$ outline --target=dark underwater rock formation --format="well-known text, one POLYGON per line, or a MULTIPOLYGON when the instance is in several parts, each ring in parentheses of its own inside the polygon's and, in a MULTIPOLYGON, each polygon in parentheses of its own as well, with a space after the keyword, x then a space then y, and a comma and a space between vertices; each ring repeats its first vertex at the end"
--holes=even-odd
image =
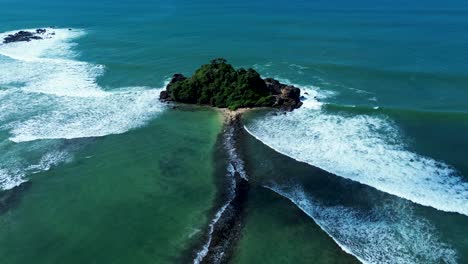
POLYGON ((293 86, 282 84, 278 81, 272 78, 262 79, 256 70, 250 69, 246 70, 242 68, 237 70, 223 59, 215 59, 209 64, 202 65, 189 79, 181 74, 175 74, 168 85, 166 86, 166 90, 161 92, 160 99, 164 101, 173 101, 192 104, 209 105, 221 108, 227 108, 234 110, 238 108, 253 107, 274 107, 289 111, 299 108, 302 104, 300 100, 300 89, 293 86))
POLYGON ((21 184, 20 185, 8 190, 0 190, 0 217, 3 213, 4 214, 19 204, 23 192, 30 188, 31 184, 30 182, 25 182, 21 184))

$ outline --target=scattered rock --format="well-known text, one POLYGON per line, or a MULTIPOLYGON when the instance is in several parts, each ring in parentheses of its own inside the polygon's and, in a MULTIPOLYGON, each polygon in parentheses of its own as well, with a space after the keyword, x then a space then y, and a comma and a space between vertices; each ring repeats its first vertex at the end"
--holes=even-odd
POLYGON ((11 34, 4 38, 3 43, 5 44, 15 42, 28 42, 32 40, 36 40, 41 39, 43 38, 39 36, 36 36, 36 33, 31 32, 27 31, 20 31, 14 34, 11 34))

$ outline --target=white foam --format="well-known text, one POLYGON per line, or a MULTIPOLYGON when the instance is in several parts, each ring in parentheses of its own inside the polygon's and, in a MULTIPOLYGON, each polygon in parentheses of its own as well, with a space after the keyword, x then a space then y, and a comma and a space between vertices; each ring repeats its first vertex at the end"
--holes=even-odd
POLYGON ((53 152, 49 152, 42 156, 38 163, 38 164, 28 166, 27 171, 31 171, 33 173, 37 173, 43 171, 47 171, 51 169, 53 167, 59 164, 64 162, 68 162, 72 160, 72 156, 69 152, 65 151, 51 151, 53 152))
MULTIPOLYGON (((96 78, 103 73, 103 66, 91 64, 74 60, 76 53, 71 49, 74 45, 71 41, 85 34, 79 30, 53 29, 48 28, 47 32, 56 34, 50 35, 46 39, 27 42, 19 42, 4 44, 0 45, 0 54, 11 59, 1 63, 0 85, 6 85, 12 83, 17 83, 22 84, 22 90, 62 96, 102 96, 105 92, 96 84, 96 78)), ((0 35, 0 40, 5 35, 13 33, 14 32, 8 32, 0 35)))
MULTIPOLYGON (((72 40, 82 36, 86 33, 82 30, 72 29, 73 30, 63 29, 45 28, 47 33, 39 35, 44 38, 40 40, 34 40, 27 42, 16 42, 5 44, 0 44, 0 54, 16 60, 29 61, 37 61, 43 58, 56 58, 71 57, 76 55, 72 50, 73 45, 72 40)), ((0 34, 0 40, 3 40, 7 35, 14 34, 21 30, 17 30, 1 33, 0 34)), ((25 31, 35 32, 35 29, 21 29, 25 31)))
MULTIPOLYGON (((9 124, 12 141, 21 142, 42 139, 53 139, 62 138, 66 139, 88 137, 95 137, 123 133, 133 128, 143 125, 164 108, 158 101, 159 90, 153 89, 140 89, 132 88, 129 90, 109 93, 104 96, 81 98, 83 97, 57 97, 52 100, 47 101, 55 105, 47 107, 47 111, 42 113, 34 111, 28 113, 31 115, 20 121, 15 121, 9 124)), ((23 107, 17 106, 15 111, 23 111, 23 107)))
MULTIPOLYGON (((85 34, 82 30, 53 29, 47 27, 47 39, 4 44, 0 45, 0 54, 9 58, 0 59, 0 87, 7 87, 8 94, 2 94, 0 121, 4 121, 3 127, 10 131, 12 141, 21 142, 42 139, 92 137, 123 133, 131 129, 142 125, 165 108, 158 100, 160 89, 152 89, 144 87, 132 87, 110 91, 105 91, 97 84, 96 80, 104 71, 105 67, 75 60, 76 54, 72 49, 74 45, 73 40, 85 34)), ((0 34, 1 38, 14 32, 0 34)))
POLYGON ((24 173, 20 170, 12 170, 0 169, 0 190, 8 190, 20 185, 26 181, 24 173))
POLYGON ((462 180, 451 167, 436 160, 416 154, 406 149, 397 127, 388 118, 363 115, 349 116, 327 113, 322 110, 302 108, 283 115, 271 115, 254 121, 246 127, 247 131, 262 142, 279 152, 295 159, 321 168, 335 174, 373 187, 379 190, 407 199, 419 204, 433 207, 440 210, 459 213, 468 215, 468 183, 462 180))
MULTIPOLYGON (((106 91, 99 86, 96 79, 104 73, 104 66, 78 61, 73 41, 86 33, 82 30, 55 29, 47 28, 46 35, 41 35, 45 39, 4 44, 0 44, 0 129, 9 131, 11 141, 22 142, 45 139, 65 139, 102 136, 121 133, 143 125, 163 110, 164 106, 158 100, 160 90, 146 87, 130 87, 106 91)), ((27 161, 21 158, 24 153, 15 151, 8 153, 8 160, 0 160, 0 189, 10 189, 24 182, 30 174, 50 169, 53 166, 70 159, 68 152, 56 150, 54 144, 47 145, 42 149, 33 151, 44 154, 39 161, 27 161)), ((13 34, 18 31, 0 33, 0 41, 8 34, 13 34)), ((26 29, 27 32, 35 29, 26 29)))
POLYGON ((1 167, 9 167, 7 168, 0 168, 0 190, 6 190, 11 189, 22 184, 27 181, 28 175, 41 172, 46 171, 57 165, 61 163, 68 162, 72 160, 72 155, 68 152, 64 150, 59 151, 54 149, 53 151, 47 152, 41 156, 37 163, 25 167, 21 165, 24 163, 22 160, 17 160, 13 157, 14 153, 12 152, 7 153, 7 154, 11 160, 3 161, 0 164, 1 167))
POLYGON ((225 147, 228 154, 228 160, 230 164, 230 166, 228 166, 228 171, 230 175, 234 175, 236 171, 237 172, 238 172, 240 176, 246 180, 248 180, 248 178, 247 174, 245 170, 245 165, 243 160, 239 157, 237 148, 236 147, 237 142, 236 142, 234 134, 235 132, 235 128, 231 125, 224 131, 225 135, 224 140, 224 147, 225 147))
POLYGON ((396 202, 373 208, 372 210, 364 212, 352 208, 341 206, 323 206, 299 188, 286 191, 276 185, 268 188, 289 199, 314 220, 327 234, 331 236, 344 251, 357 257, 362 263, 410 264, 415 263, 457 263, 457 252, 439 240, 435 229, 427 220, 416 217, 406 202, 396 202))

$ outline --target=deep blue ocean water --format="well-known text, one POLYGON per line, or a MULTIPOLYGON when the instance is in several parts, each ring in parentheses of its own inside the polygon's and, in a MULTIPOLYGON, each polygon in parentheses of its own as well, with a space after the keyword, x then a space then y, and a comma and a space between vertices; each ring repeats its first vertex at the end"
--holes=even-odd
MULTIPOLYGON (((31 165, 50 149, 58 148, 55 139, 92 137, 123 133, 143 127, 167 110, 157 102, 158 91, 173 73, 180 72, 189 75, 200 65, 221 56, 237 67, 252 67, 265 76, 274 77, 297 86, 307 93, 304 108, 283 116, 258 115, 246 124, 247 130, 257 139, 278 152, 369 188, 378 201, 386 201, 388 194, 392 203, 360 212, 361 202, 350 205, 330 194, 330 204, 302 177, 297 177, 298 187, 292 188, 280 177, 269 187, 289 199, 306 213, 343 247, 363 261, 394 263, 466 263, 468 250, 467 231, 463 229, 468 223, 468 2, 462 1, 294 1, 116 1, 0 0, 0 32, 55 26, 58 41, 37 45, 33 43, 11 47, 0 46, 0 146, 0 187, 8 189, 31 177, 31 165), (345 215, 351 222, 341 223, 336 215, 345 215), (396 220, 381 212, 386 210, 397 215, 396 220), (285 129, 291 132, 277 137, 285 129), (397 248, 405 248, 399 256, 397 248), (375 255, 384 251, 382 259, 375 255)), ((56 166, 64 157, 56 154, 44 167, 56 166)), ((346 184, 336 189, 346 193, 346 184)))

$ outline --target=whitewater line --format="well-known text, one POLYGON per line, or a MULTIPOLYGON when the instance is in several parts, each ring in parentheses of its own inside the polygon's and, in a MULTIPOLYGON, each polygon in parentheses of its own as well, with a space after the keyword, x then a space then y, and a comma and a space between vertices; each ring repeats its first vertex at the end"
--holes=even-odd
POLYGON ((279 191, 275 190, 274 188, 269 186, 264 185, 261 187, 263 187, 270 190, 279 195, 287 199, 295 205, 304 213, 310 217, 320 228, 322 230, 346 253, 352 255, 362 263, 365 264, 370 264, 372 263, 366 261, 352 252, 349 248, 342 244, 324 228, 325 227, 321 224, 311 215, 291 198, 284 194, 279 191))
MULTIPOLYGON (((415 199, 410 196, 415 196, 414 194, 406 195, 393 191, 388 188, 384 188, 378 185, 369 183, 364 180, 358 180, 351 177, 340 174, 328 169, 327 168, 293 156, 273 146, 273 144, 268 144, 258 136, 255 134, 244 125, 244 129, 252 136, 261 142, 265 145, 277 152, 283 155, 293 159, 299 162, 305 163, 322 169, 334 175, 356 182, 360 183, 373 188, 380 191, 412 202, 416 204, 433 208, 440 211, 453 213, 457 213, 465 215, 468 215, 468 202, 466 202, 464 207, 451 206, 450 208, 445 208, 430 202, 426 202, 421 199, 415 199)), ((456 176, 449 176, 449 180, 453 182, 460 179, 456 176)), ((466 188, 467 184, 465 182, 464 186, 462 181, 462 185, 456 185, 457 187, 462 188, 466 188)))
POLYGON ((206 256, 208 254, 209 248, 211 244, 212 238, 212 233, 213 235, 215 225, 216 225, 224 212, 231 202, 232 202, 233 198, 232 198, 226 202, 216 213, 209 226, 209 231, 208 238, 206 242, 203 246, 202 248, 197 254, 193 262, 195 264, 200 264, 201 262, 206 256))
MULTIPOLYGON (((79 52, 75 50, 76 44, 75 39, 86 35, 86 31, 78 29, 45 28, 48 32, 44 39, 0 44, 0 116, 0 130, 8 134, 8 140, 15 143, 10 151, 12 157, 23 161, 23 155, 14 151, 21 145, 48 144, 45 149, 37 150, 44 158, 34 165, 28 162, 24 165, 3 158, 0 163, 0 189, 10 189, 26 181, 30 174, 55 166, 59 163, 58 159, 48 164, 46 159, 52 157, 45 151, 58 151, 54 142, 47 139, 54 139, 58 140, 106 136, 112 134, 120 134, 144 126, 167 108, 159 99, 161 89, 143 86, 133 87, 124 87, 106 90, 98 84, 97 78, 103 75, 106 66, 78 60, 79 52)), ((12 31, 0 33, 0 42, 5 37, 20 31, 35 31, 35 29, 20 29, 12 31)), ((61 158, 66 159, 65 155, 57 155, 61 158)), ((165 87, 170 80, 166 80, 165 87)))
POLYGON ((289 200, 309 217, 345 252, 354 256, 363 263, 409 264, 416 263, 439 263, 456 264, 458 258, 456 250, 441 240, 432 224, 425 219, 415 215, 412 208, 408 202, 387 203, 373 208, 366 213, 352 208, 338 205, 332 206, 325 206, 304 192, 301 187, 286 191, 275 185, 264 187, 289 200))

